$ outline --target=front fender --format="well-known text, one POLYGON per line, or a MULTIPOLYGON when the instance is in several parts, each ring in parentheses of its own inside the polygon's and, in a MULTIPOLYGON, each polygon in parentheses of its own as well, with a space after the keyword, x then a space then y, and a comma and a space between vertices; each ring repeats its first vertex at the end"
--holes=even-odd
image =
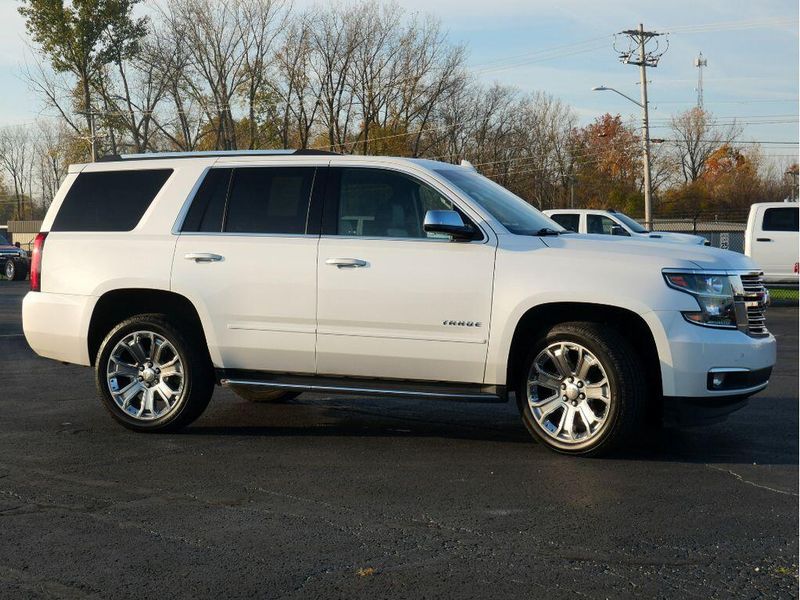
POLYGON ((666 335, 660 320, 653 317, 649 307, 635 298, 621 295, 597 294, 578 296, 572 294, 566 297, 563 293, 549 292, 530 297, 507 309, 496 306, 493 314, 487 353, 487 361, 484 382, 493 385, 507 385, 507 369, 515 333, 521 321, 531 310, 554 307, 558 305, 579 304, 587 307, 610 308, 628 311, 640 317, 648 326, 655 341, 660 360, 669 362, 669 348, 666 335))

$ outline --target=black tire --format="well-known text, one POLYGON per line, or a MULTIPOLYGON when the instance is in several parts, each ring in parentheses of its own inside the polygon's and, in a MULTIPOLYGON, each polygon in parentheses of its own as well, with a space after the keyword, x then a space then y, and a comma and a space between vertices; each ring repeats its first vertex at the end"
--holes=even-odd
POLYGON ((231 385, 230 389, 241 398, 249 402, 258 403, 283 403, 288 402, 298 397, 301 392, 296 392, 279 390, 263 388, 261 389, 254 387, 235 386, 231 385))
POLYGON ((141 432, 163 432, 174 431, 186 426, 199 417, 208 405, 214 390, 215 380, 213 368, 204 339, 188 325, 162 314, 143 314, 134 316, 120 323, 111 330, 101 344, 95 364, 96 387, 105 407, 114 419, 129 429, 141 432), (107 369, 111 354, 118 343, 133 332, 152 332, 168 341, 174 348, 182 363, 183 385, 182 390, 174 404, 164 415, 150 420, 142 420, 128 414, 115 401, 107 381, 107 369))
POLYGON ((29 271, 28 265, 24 263, 17 264, 16 274, 14 280, 17 281, 22 281, 26 279, 28 275, 29 271))
POLYGON ((16 280, 17 276, 17 269, 15 261, 13 259, 9 259, 4 262, 3 267, 3 275, 9 280, 16 280))
MULTIPOLYGON (((603 324, 588 322, 566 322, 554 326, 532 340, 515 387, 518 405, 524 424, 533 437, 553 451, 564 454, 583 456, 596 456, 630 443, 643 427, 646 397, 646 383, 643 366, 630 343, 613 327, 603 324), (559 342, 577 344, 589 351, 599 362, 605 373, 611 401, 606 407, 602 424, 590 436, 588 427, 583 427, 583 432, 589 438, 584 441, 563 442, 548 431, 535 419, 528 397, 528 380, 534 361, 546 349, 559 342)), ((556 397, 563 392, 557 390, 556 397)), ((587 383, 586 391, 591 384, 587 383)))

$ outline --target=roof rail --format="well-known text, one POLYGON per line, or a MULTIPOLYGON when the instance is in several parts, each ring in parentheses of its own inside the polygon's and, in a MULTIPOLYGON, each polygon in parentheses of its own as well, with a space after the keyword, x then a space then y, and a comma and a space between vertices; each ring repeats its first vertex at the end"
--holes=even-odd
POLYGON ((97 162, 111 162, 133 160, 147 160, 189 158, 233 157, 242 156, 275 156, 298 155, 302 156, 325 155, 338 155, 339 153, 321 150, 305 149, 292 150, 292 149, 284 150, 238 150, 220 151, 216 150, 210 151, 170 152, 127 154, 112 154, 101 157, 97 162))

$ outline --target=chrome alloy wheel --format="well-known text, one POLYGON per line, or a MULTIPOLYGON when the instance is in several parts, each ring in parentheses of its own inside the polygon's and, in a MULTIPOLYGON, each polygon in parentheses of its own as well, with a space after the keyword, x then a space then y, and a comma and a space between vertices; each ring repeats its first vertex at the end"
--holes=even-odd
POLYGON ((184 370, 181 358, 174 346, 164 337, 151 331, 138 331, 127 335, 117 343, 110 355, 106 368, 108 388, 117 406, 130 417, 145 421, 150 421, 163 417, 175 408, 184 390, 184 370))
POLYGON ((569 445, 583 444, 598 435, 606 422, 613 400, 606 372, 599 360, 585 346, 572 342, 557 342, 549 345, 537 355, 532 364, 527 383, 527 400, 534 419, 542 431, 562 444, 569 445))
POLYGON ((5 275, 8 280, 13 280, 16 273, 16 266, 13 260, 9 259, 4 265, 5 275))

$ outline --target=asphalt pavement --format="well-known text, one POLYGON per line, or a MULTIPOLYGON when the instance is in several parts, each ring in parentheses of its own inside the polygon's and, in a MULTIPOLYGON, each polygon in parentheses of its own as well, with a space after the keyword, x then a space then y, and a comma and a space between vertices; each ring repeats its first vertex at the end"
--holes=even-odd
POLYGON ((115 425, 95 397, 92 370, 41 359, 30 350, 21 334, 20 307, 27 284, 0 281, 0 598, 629 598, 774 598, 798 596, 798 309, 770 308, 767 323, 779 341, 779 360, 769 387, 722 425, 655 432, 642 447, 605 459, 563 458, 530 441, 513 406, 303 395, 287 404, 250 404, 219 388, 206 414, 184 433, 165 435, 134 434, 115 425))

